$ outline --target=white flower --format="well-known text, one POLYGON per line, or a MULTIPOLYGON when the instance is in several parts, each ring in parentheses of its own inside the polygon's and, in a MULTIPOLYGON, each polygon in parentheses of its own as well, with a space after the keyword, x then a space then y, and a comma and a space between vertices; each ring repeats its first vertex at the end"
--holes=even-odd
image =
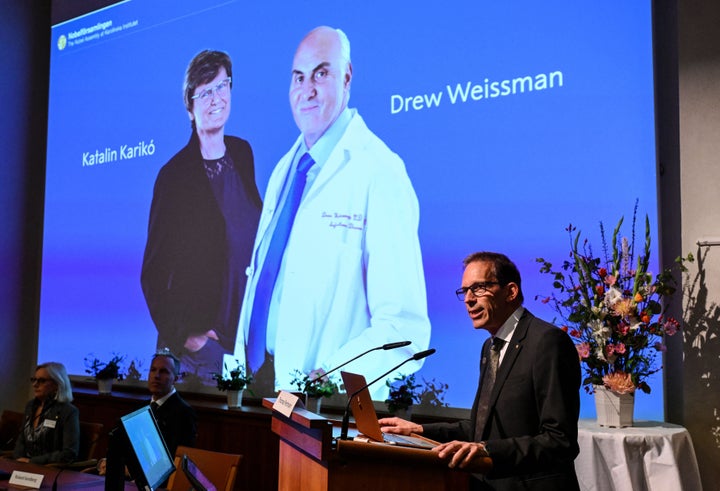
POLYGON ((601 306, 592 306, 591 309, 592 315, 600 319, 604 319, 607 313, 601 306))
POLYGON ((622 263, 621 268, 623 273, 626 274, 629 270, 630 255, 629 250, 629 242, 626 236, 621 239, 621 257, 622 263))
POLYGON ((598 345, 595 350, 595 355, 598 359, 603 361, 607 361, 604 351, 604 343, 602 344, 598 344, 598 345))
POLYGON ((607 306, 611 309, 621 300, 624 298, 621 290, 614 286, 611 286, 605 293, 604 300, 607 306))

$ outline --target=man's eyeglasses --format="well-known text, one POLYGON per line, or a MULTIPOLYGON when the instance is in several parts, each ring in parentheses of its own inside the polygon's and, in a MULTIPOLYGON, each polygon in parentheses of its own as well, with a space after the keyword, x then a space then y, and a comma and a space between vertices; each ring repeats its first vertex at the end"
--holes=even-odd
POLYGON ((215 86, 204 90, 190 98, 193 100, 199 99, 203 104, 209 104, 213 98, 213 94, 216 94, 220 97, 224 97, 228 92, 230 87, 231 81, 231 77, 228 77, 215 86))
POLYGON ((31 384, 36 384, 36 383, 41 385, 46 383, 47 382, 51 380, 47 378, 37 377, 31 377, 30 380, 31 384))
POLYGON ((485 282, 480 282, 472 284, 468 287, 464 287, 460 288, 455 292, 457 297, 459 301, 465 301, 466 295, 469 290, 472 293, 474 297, 479 297, 486 293, 492 285, 500 285, 500 282, 496 281, 487 281, 485 282))

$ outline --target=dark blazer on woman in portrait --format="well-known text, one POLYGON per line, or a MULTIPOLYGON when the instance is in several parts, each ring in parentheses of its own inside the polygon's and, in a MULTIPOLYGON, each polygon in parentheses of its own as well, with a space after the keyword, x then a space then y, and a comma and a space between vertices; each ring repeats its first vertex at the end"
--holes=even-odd
MULTIPOLYGON (((246 278, 245 272, 237 278, 239 293, 238 302, 226 300, 230 305, 223 305, 228 287, 228 253, 226 222, 205 170, 197 133, 193 132, 189 143, 161 168, 155 183, 149 219, 148 234, 141 275, 141 284, 150 313, 158 332, 158 347, 166 347, 181 355, 185 341, 189 336, 203 334, 212 328, 218 333, 220 346, 228 353, 234 350, 238 319, 246 278)), ((225 136, 226 154, 232 161, 241 183, 238 209, 232 209, 242 230, 234 232, 247 238, 239 250, 232 251, 245 268, 249 263, 262 204, 255 180, 253 153, 248 142, 237 137, 225 136)))
MULTIPOLYGON (((490 401, 490 412, 481 436, 493 461, 493 468, 485 477, 472 483, 472 489, 509 491, 513 490, 556 491, 571 491, 579 489, 573 462, 579 451, 577 439, 577 424, 579 416, 579 395, 581 376, 578 354, 570 337, 561 329, 537 318, 525 309, 520 319, 499 366, 490 401)), ((474 441, 476 413, 480 389, 479 387, 471 413, 471 419, 454 423, 438 423, 423 425, 423 435, 439 441, 474 441)), ((490 342, 488 338, 482 349, 481 376, 488 356, 490 342)))

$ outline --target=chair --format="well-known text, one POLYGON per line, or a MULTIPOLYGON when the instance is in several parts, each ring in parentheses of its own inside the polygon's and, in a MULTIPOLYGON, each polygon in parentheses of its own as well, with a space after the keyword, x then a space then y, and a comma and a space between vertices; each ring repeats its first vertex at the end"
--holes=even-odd
POLYGON ((181 462, 183 454, 186 454, 197 466, 206 477, 214 484, 218 491, 232 491, 234 488, 238 467, 243 455, 217 452, 183 446, 179 446, 176 451, 174 463, 177 471, 170 476, 167 488, 170 491, 186 491, 192 487, 181 469, 181 462))
POLYGON ((103 424, 80 421, 79 426, 80 433, 79 438, 79 449, 77 457, 75 461, 68 463, 54 463, 48 464, 49 466, 82 471, 96 468, 99 456, 97 454, 97 443, 102 435, 103 424))
POLYGON ((97 444, 102 435, 103 424, 97 423, 86 422, 80 421, 80 434, 78 459, 84 459, 90 461, 97 461, 98 457, 97 452, 97 444))
POLYGON ((0 453, 3 455, 11 455, 14 449, 17 438, 22 428, 24 420, 24 413, 10 410, 4 410, 0 416, 0 453))

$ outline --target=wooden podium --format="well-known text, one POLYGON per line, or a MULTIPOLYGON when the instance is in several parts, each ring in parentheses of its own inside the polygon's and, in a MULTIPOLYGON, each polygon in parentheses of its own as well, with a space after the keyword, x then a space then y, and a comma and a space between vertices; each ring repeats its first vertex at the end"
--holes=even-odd
MULTIPOLYGON (((443 490, 468 490, 469 473, 451 470, 433 453, 427 450, 349 440, 333 442, 333 422, 321 416, 304 409, 295 409, 289 419, 275 410, 272 417, 272 431, 279 436, 279 491, 303 490, 324 491, 381 490, 390 489, 394 491, 443 490)), ((263 399, 263 406, 272 409, 275 399, 263 399)))

